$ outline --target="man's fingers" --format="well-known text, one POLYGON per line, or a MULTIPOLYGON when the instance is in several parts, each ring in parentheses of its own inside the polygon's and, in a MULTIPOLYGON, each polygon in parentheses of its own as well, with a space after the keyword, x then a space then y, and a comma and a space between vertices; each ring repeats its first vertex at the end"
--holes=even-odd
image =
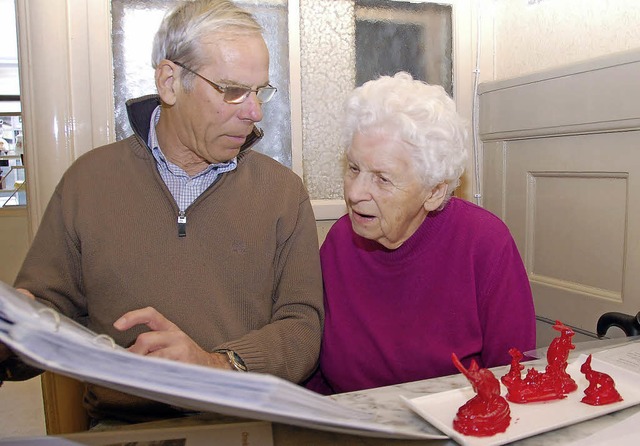
POLYGON ((159 312, 152 307, 147 307, 141 309, 133 310, 126 313, 117 320, 113 324, 116 329, 123 331, 138 325, 145 325, 154 331, 166 331, 173 330, 176 326, 159 312))
POLYGON ((148 355, 166 348, 171 345, 172 341, 170 332, 162 331, 150 331, 139 335, 134 343, 128 349, 130 352, 142 355, 148 355))
POLYGON ((35 300, 35 296, 28 290, 23 288, 16 288, 17 291, 25 295, 30 298, 35 300))

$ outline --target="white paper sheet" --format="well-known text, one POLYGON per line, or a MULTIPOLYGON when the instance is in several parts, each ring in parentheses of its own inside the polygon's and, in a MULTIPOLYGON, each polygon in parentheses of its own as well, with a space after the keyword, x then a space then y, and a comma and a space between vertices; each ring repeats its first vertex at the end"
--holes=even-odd
POLYGON ((639 441, 640 429, 637 427, 640 426, 640 413, 637 413, 624 420, 608 427, 586 438, 571 443, 566 446, 636 446, 639 441))
POLYGON ((78 379, 183 408, 284 423, 324 430, 368 436, 396 438, 447 438, 425 423, 424 430, 403 426, 397 426, 374 421, 372 414, 351 408, 284 380, 271 375, 220 370, 157 358, 137 355, 113 344, 111 340, 96 334, 40 304, 27 298, 0 281, 0 341, 8 345, 27 362, 37 367, 49 370, 78 379))

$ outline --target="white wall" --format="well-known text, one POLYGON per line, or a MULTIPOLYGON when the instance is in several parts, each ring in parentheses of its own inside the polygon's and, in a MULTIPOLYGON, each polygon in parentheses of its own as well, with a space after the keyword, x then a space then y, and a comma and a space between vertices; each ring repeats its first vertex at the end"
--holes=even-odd
MULTIPOLYGON (((0 389, 0 438, 30 435, 44 435, 45 429, 41 384, 41 379, 38 377, 24 382, 5 382, 0 389)), ((26 254, 28 246, 28 232, 27 211, 23 209, 8 209, 0 209, 0 252, 0 280, 11 285, 26 254)))
POLYGON ((39 377, 23 382, 5 382, 0 391, 0 438, 27 436, 40 436, 46 434, 42 399, 41 382, 39 377))
POLYGON ((15 279, 24 258, 25 258, 29 243, 28 223, 27 210, 22 207, 9 207, 0 209, 0 280, 11 285, 15 279))
MULTIPOLYGON (((501 80, 519 76, 612 53, 640 47, 640 1, 634 0, 479 0, 482 13, 482 26, 493 31, 494 53, 484 55, 485 62, 492 63, 493 78, 480 76, 482 81, 501 80)), ((484 34, 483 39, 492 38, 484 34)))

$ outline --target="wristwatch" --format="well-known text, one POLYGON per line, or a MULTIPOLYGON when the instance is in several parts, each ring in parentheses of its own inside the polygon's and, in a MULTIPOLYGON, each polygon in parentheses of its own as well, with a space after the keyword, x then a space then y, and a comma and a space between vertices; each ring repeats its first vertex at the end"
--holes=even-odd
POLYGON ((216 353, 222 353, 226 354, 228 359, 229 363, 234 370, 238 371, 247 372, 247 368, 244 362, 241 358, 235 351, 228 349, 221 349, 213 351, 216 353))

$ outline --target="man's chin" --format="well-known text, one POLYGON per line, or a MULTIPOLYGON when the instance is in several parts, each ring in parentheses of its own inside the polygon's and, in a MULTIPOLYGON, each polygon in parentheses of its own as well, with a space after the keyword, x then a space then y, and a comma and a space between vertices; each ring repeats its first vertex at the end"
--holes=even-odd
POLYGON ((240 151, 240 147, 230 147, 218 151, 215 155, 215 160, 211 161, 212 164, 223 163, 229 162, 234 159, 238 155, 240 151))

